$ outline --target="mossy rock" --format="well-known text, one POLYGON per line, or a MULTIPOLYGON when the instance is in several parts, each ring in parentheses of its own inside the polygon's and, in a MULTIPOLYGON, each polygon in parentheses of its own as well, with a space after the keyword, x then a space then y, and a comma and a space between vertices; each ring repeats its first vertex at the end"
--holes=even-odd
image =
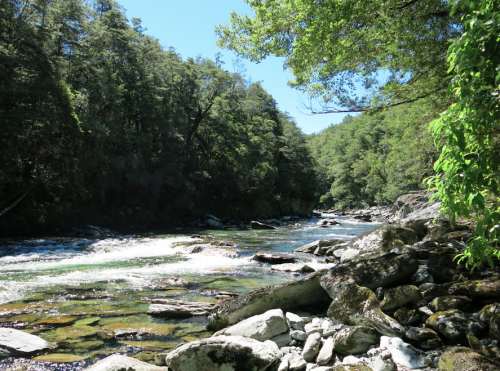
POLYGON ((458 283, 453 284, 448 290, 449 294, 454 295, 465 295, 474 297, 489 298, 500 298, 500 280, 496 281, 486 280, 477 280, 473 281, 470 281, 458 283))
MULTIPOLYGON (((171 341, 170 342, 162 341, 118 341, 119 344, 124 345, 130 347, 142 349, 146 351, 162 351, 175 348, 180 343, 171 341)), ((194 338, 194 340, 198 340, 198 338, 194 338)))
POLYGON ((73 316, 60 316, 56 317, 48 317, 37 321, 32 324, 32 326, 44 325, 55 326, 62 326, 67 325, 65 326, 72 324, 77 321, 79 317, 73 316))
POLYGON ((136 335, 142 334, 143 335, 148 335, 165 336, 169 335, 174 332, 178 325, 165 324, 149 323, 115 323, 113 324, 106 325, 100 328, 98 335, 105 339, 109 339, 121 336, 136 335))
POLYGON ((379 308, 380 303, 373 292, 368 288, 359 286, 355 284, 351 284, 339 292, 332 302, 327 312, 328 317, 338 323, 354 324, 353 318, 362 317, 364 311, 375 308, 379 308))
POLYGON ((91 350, 102 348, 104 346, 104 342, 100 340, 86 341, 81 341, 81 339, 76 339, 78 340, 71 340, 63 342, 64 343, 59 343, 61 347, 63 344, 65 348, 73 349, 75 353, 85 353, 91 350))
POLYGON ((154 364, 155 357, 157 353, 152 351, 143 351, 133 356, 133 358, 137 359, 143 362, 154 364))
POLYGON ((83 338, 93 336, 99 331, 99 327, 85 326, 68 326, 66 327, 57 328, 56 330, 46 334, 42 335, 42 338, 49 340, 60 342, 65 340, 72 339, 83 338))
POLYGON ((469 333, 479 336, 485 332, 486 326, 483 322, 476 318, 457 309, 452 309, 447 311, 435 313, 426 320, 426 325, 433 329, 454 343, 465 344, 468 342, 466 335, 469 333))
POLYGON ((61 304, 57 303, 35 302, 30 303, 10 304, 0 305, 0 316, 10 316, 14 315, 23 314, 37 313, 50 310, 61 306, 61 304))
POLYGON ((448 347, 440 357, 438 366, 440 371, 496 371, 500 370, 500 363, 485 357, 473 351, 469 348, 463 347, 448 347))
POLYGON ((39 356, 32 359, 36 361, 55 363, 69 363, 81 361, 86 359, 86 357, 79 356, 70 354, 63 354, 53 353, 55 354, 50 354, 39 356))
POLYGON ((121 317, 115 317, 101 318, 98 325, 103 326, 118 323, 148 323, 153 322, 153 318, 149 315, 145 314, 140 314, 142 315, 125 316, 127 317, 119 316, 121 317))
POLYGON ((30 323, 34 322, 38 320, 44 316, 43 314, 35 313, 31 313, 29 314, 23 314, 14 316, 4 319, 0 320, 0 322, 5 322, 14 324, 25 323, 30 323))
POLYGON ((339 365, 335 366, 330 370, 335 371, 372 371, 372 369, 366 365, 362 363, 356 363, 358 364, 344 365, 339 365))
POLYGON ((397 309, 407 304, 412 303, 417 303, 423 299, 422 295, 417 287, 412 285, 403 285, 389 290, 384 293, 384 299, 380 305, 382 310, 389 311, 397 309))
POLYGON ((99 317, 90 317, 88 318, 80 319, 74 323, 75 326, 90 325, 88 326, 96 324, 100 321, 101 318, 99 317))
POLYGON ((459 309, 463 311, 468 312, 471 310, 472 302, 468 297, 464 296, 443 296, 435 298, 431 303, 427 305, 435 312, 439 312, 446 311, 450 309, 459 309))
POLYGON ((131 315, 135 314, 146 313, 148 308, 149 308, 149 304, 144 304, 133 307, 120 307, 117 305, 113 305, 110 304, 106 305, 101 305, 78 308, 73 309, 66 314, 71 315, 104 315, 108 316, 115 315, 131 315))
POLYGON ((348 326, 343 328, 334 335, 334 350, 341 354, 354 354, 366 352, 370 347, 370 346, 378 343, 380 337, 377 331, 370 327, 364 326, 348 326))

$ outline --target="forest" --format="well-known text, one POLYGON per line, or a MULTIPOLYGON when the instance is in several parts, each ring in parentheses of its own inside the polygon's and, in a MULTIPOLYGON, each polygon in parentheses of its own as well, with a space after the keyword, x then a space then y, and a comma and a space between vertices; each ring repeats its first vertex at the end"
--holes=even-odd
POLYGON ((237 219, 310 213, 314 207, 343 209, 389 204, 408 191, 428 188, 436 193, 452 223, 458 216, 475 220, 477 236, 465 256, 474 260, 500 253, 495 247, 500 235, 499 145, 500 13, 496 0, 365 1, 312 1, 244 0, 253 9, 254 16, 231 14, 229 23, 217 26, 218 45, 256 63, 271 55, 285 58, 284 66, 295 76, 288 84, 311 97, 311 113, 350 112, 343 122, 306 137, 289 114, 278 109, 278 104, 259 82, 247 81, 241 71, 229 72, 218 54, 212 60, 199 56, 182 59, 173 47, 164 49, 159 40, 147 35, 138 18, 127 19, 123 8, 112 0, 0 0, 0 153, 0 235, 24 235, 42 233, 87 223, 112 227, 157 226, 210 213, 237 219))

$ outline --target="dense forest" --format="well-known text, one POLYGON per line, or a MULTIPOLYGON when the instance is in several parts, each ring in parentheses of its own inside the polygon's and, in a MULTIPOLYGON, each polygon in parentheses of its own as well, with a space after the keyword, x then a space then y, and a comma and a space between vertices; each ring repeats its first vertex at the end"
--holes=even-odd
POLYGON ((248 83, 239 72, 227 72, 217 56, 212 60, 199 57, 183 60, 173 49, 165 50, 157 40, 145 34, 138 19, 127 20, 120 5, 110 0, 0 0, 0 159, 0 234, 28 234, 89 223, 106 226, 159 225, 187 216, 198 216, 207 212, 239 218, 262 214, 273 216, 295 213, 303 214, 312 209, 316 190, 313 161, 304 136, 290 117, 278 109, 275 101, 258 83, 248 83))

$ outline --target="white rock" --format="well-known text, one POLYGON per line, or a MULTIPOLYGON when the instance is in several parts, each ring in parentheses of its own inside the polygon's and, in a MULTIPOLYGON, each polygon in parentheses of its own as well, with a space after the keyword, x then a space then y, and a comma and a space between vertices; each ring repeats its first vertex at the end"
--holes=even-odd
POLYGON ((49 348, 49 343, 37 336, 19 330, 8 328, 0 328, 0 357, 5 357, 28 354, 40 351, 49 348))
POLYGON ((286 316, 287 321, 288 319, 289 324, 292 329, 304 331, 304 328, 305 324, 303 319, 299 316, 293 313, 287 311, 286 316))
POLYGON ((304 371, 307 366, 307 362, 304 360, 302 356, 297 353, 293 352, 295 353, 291 353, 291 356, 289 360, 289 366, 288 370, 291 371, 304 371))
POLYGON ((361 359, 356 357, 352 355, 350 355, 343 358, 342 364, 346 365, 353 364, 363 363, 361 359))
POLYGON ((288 326, 283 311, 280 309, 273 309, 259 315, 248 318, 228 328, 223 333, 224 335, 235 336, 242 336, 261 341, 269 340, 275 336, 288 331, 288 326))
POLYGON ((86 369, 86 371, 118 371, 127 370, 134 371, 158 371, 165 370, 165 367, 154 366, 149 364, 130 357, 115 354, 115 355, 110 356, 103 359, 92 366, 86 369))
POLYGON ((401 338, 382 336, 380 342, 380 347, 389 349, 394 362, 400 365, 411 368, 419 368, 428 366, 433 363, 433 357, 426 352, 419 350, 408 344, 403 342, 401 338))
POLYGON ((292 355, 291 353, 287 353, 282 359, 279 366, 277 371, 288 371, 289 369, 289 360, 291 359, 292 355))
POLYGON ((381 353, 374 357, 372 357, 368 363, 368 366, 374 371, 395 371, 397 368, 393 360, 390 351, 386 350, 385 350, 381 352, 381 353))
POLYGON ((332 357, 333 355, 333 351, 334 341, 333 337, 329 337, 324 343, 316 359, 316 363, 319 365, 324 365, 328 363, 332 357))
POLYGON ((319 333, 314 333, 309 336, 304 346, 303 351, 303 357, 305 361, 309 362, 313 361, 318 353, 319 347, 321 343, 321 334, 319 333))

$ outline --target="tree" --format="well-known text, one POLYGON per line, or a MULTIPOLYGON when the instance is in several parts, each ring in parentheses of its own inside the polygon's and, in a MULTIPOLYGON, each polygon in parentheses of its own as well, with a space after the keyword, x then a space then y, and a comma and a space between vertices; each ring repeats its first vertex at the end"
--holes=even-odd
POLYGON ((284 67, 291 69, 295 78, 288 84, 310 94, 313 99, 320 98, 320 111, 310 107, 316 113, 361 111, 411 102, 436 93, 444 95, 446 84, 443 80, 447 76, 446 53, 451 39, 459 37, 461 33, 460 12, 451 13, 447 2, 442 0, 369 0, 365 1, 347 0, 245 0, 255 12, 255 17, 231 13, 230 25, 221 25, 216 30, 219 45, 257 62, 270 55, 285 57, 284 67), (367 93, 357 97, 355 91, 359 90, 362 85, 367 93))
POLYGON ((442 202, 443 212, 450 214, 450 219, 453 224, 457 216, 474 217, 476 234, 459 260, 466 260, 467 267, 475 268, 486 260, 493 267, 492 256, 500 257, 500 250, 498 243, 500 236, 500 63, 500 9, 496 0, 482 0, 462 1, 454 0, 452 12, 464 14, 462 18, 464 33, 450 48, 448 58, 453 76, 448 92, 456 101, 431 127, 437 142, 443 141, 445 145, 439 159, 435 165, 436 177, 430 179, 431 186, 438 191, 436 195, 442 202))

